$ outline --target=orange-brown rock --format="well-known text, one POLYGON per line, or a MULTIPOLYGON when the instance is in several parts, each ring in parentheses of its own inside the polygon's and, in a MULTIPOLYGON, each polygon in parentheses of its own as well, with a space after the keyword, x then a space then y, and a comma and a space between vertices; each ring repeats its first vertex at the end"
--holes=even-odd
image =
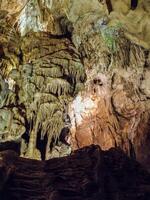
POLYGON ((118 133, 119 128, 119 124, 117 119, 113 112, 110 95, 110 89, 107 80, 106 76, 102 74, 97 74, 99 75, 95 76, 90 84, 90 87, 87 92, 86 90, 84 95, 80 94, 73 102, 73 103, 70 107, 70 114, 72 121, 73 126, 71 130, 75 144, 73 143, 74 148, 81 147, 94 143, 95 144, 99 144, 103 150, 106 150, 110 148, 115 146, 120 143, 120 137, 118 133))

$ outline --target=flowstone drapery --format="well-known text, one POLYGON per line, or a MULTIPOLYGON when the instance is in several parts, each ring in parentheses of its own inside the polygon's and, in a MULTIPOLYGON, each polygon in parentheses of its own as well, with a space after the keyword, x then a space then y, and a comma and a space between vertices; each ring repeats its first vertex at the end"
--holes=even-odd
MULTIPOLYGON (((11 139, 10 135, 14 134, 13 140, 19 139, 25 141, 22 141, 21 156, 32 157, 39 159, 41 159, 40 153, 37 149, 37 142, 47 137, 46 157, 47 159, 50 152, 50 145, 52 141, 56 142, 63 128, 70 125, 67 122, 67 106, 70 101, 78 92, 82 86, 86 78, 83 65, 81 62, 80 57, 73 45, 67 38, 50 35, 49 33, 40 32, 38 33, 31 33, 27 34, 18 41, 19 44, 13 44, 14 46, 19 45, 17 62, 13 65, 9 65, 11 58, 6 59, 5 56, 2 58, 1 69, 1 119, 1 137, 3 142, 11 139), (9 73, 5 74, 6 68, 9 73), (23 134, 23 138, 21 138, 23 134)), ((12 55, 8 48, 8 55, 12 55)))
POLYGON ((150 5, 149 1, 140 0, 136 5, 130 0, 111 0, 107 1, 89 0, 64 0, 58 1, 50 0, 30 0, 28 1, 12 0, 10 6, 10 1, 4 0, 0 0, 0 7, 1 11, 0 18, 0 58, 1 90, 0 101, 1 111, 1 137, 3 141, 13 140, 9 135, 16 134, 15 141, 19 142, 22 140, 21 156, 34 157, 44 159, 46 154, 46 159, 51 157, 49 150, 54 148, 52 144, 57 143, 57 139, 62 129, 71 128, 71 145, 72 149, 79 148, 94 143, 100 145, 105 150, 115 146, 119 147, 130 156, 139 161, 146 166, 150 166, 149 160, 150 152, 149 122, 150 110, 150 83, 149 79, 150 71, 150 44, 149 15, 150 5), (87 80, 86 80, 84 69, 86 72, 87 80), (82 87, 84 82, 86 87, 82 87))

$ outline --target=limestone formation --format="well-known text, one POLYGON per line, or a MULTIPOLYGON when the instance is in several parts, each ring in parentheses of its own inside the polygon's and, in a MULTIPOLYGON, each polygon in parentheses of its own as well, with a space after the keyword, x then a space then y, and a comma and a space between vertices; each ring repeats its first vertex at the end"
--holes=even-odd
POLYGON ((150 71, 150 32, 149 27, 150 13, 150 4, 148 0, 142 0, 135 4, 132 0, 106 0, 102 1, 96 0, 63 0, 59 1, 51 0, 33 0, 25 1, 16 0, 8 1, 0 0, 0 11, 0 132, 1 142, 18 141, 22 144, 20 152, 21 156, 31 158, 41 159, 49 158, 53 149, 57 148, 61 131, 66 127, 70 129, 71 135, 71 144, 72 150, 94 143, 100 145, 102 149, 106 150, 112 147, 119 147, 130 156, 135 158, 146 166, 150 166, 149 160, 150 152, 149 124, 150 112, 150 83, 149 79, 150 71))
MULTIPOLYGON (((13 131, 10 127, 9 129, 8 137, 5 136, 5 140, 9 140, 9 135, 12 134, 11 131, 21 137, 25 133, 29 138, 28 149, 24 152, 25 147, 23 146, 21 152, 21 156, 32 157, 36 155, 35 150, 37 153, 36 146, 37 140, 43 140, 45 136, 48 138, 46 152, 46 157, 50 149, 50 144, 53 138, 56 142, 63 127, 66 126, 65 121, 66 109, 68 103, 74 95, 78 92, 80 83, 82 85, 85 79, 85 75, 83 66, 79 57, 79 53, 75 49, 72 43, 66 37, 57 37, 45 32, 40 32, 38 33, 29 33, 20 39, 19 47, 21 58, 19 56, 18 61, 19 65, 11 69, 5 81, 5 73, 1 79, 2 90, 1 93, 1 109, 3 109, 2 126, 7 127, 5 124, 9 118, 9 126, 13 126, 13 131), (23 128, 18 131, 15 127, 15 123, 11 119, 13 114, 10 113, 8 118, 8 108, 10 112, 17 109, 21 112, 16 116, 20 118, 19 114, 22 114, 23 122, 23 128), (8 84, 6 80, 10 80, 8 84), (11 109, 8 107, 11 106, 11 109)), ((37 159, 41 159, 40 153, 38 153, 37 159)), ((4 135, 3 129, 1 134, 4 135)), ((6 66, 7 69, 10 65, 6 66)), ((26 143, 25 140, 22 144, 26 143)))

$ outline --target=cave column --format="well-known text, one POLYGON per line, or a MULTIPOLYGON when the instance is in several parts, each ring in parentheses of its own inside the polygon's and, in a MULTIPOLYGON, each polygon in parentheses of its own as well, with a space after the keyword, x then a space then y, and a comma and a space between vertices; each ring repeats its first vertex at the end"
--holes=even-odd
POLYGON ((37 138, 37 131, 36 133, 35 129, 33 129, 30 134, 29 144, 28 145, 28 149, 26 154, 25 157, 29 158, 38 159, 36 160, 41 160, 41 155, 40 151, 36 148, 37 138))

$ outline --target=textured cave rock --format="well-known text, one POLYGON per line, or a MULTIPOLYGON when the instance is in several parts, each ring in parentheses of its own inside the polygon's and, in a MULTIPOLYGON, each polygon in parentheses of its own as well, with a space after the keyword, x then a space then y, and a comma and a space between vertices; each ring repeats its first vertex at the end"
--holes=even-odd
POLYGON ((70 156, 62 158, 57 158, 46 161, 37 161, 24 158, 20 158, 12 151, 4 151, 1 153, 0 168, 0 173, 1 177, 0 184, 0 194, 2 200, 18 200, 22 199, 35 200, 39 199, 42 200, 85 200, 118 200, 148 200, 150 193, 150 175, 135 161, 128 158, 121 150, 113 148, 108 151, 104 152, 97 146, 92 145, 76 151, 70 156))
POLYGON ((1 83, 2 87, 1 104, 1 111, 2 121, 1 134, 3 134, 3 140, 11 140, 11 136, 13 133, 15 137, 12 140, 16 137, 21 137, 26 131, 26 135, 30 135, 28 150, 24 153, 24 144, 21 151, 22 157, 26 153, 27 158, 36 155, 40 160, 40 154, 33 151, 36 146, 38 132, 42 140, 46 134, 48 138, 46 154, 48 154, 50 142, 53 136, 55 140, 58 138, 60 133, 64 126, 67 126, 65 119, 66 111, 66 107, 71 98, 75 95, 81 86, 85 79, 84 69, 78 54, 70 41, 66 38, 62 37, 58 38, 47 33, 31 33, 22 38, 21 37, 20 49, 22 57, 17 68, 11 70, 7 78, 8 82, 2 78, 1 83), (15 120, 19 121, 16 126, 18 126, 19 130, 15 130, 15 120), (10 82, 9 79, 13 81, 9 87, 10 82))
POLYGON ((139 161, 148 168, 150 164, 149 158, 150 154, 150 138, 149 134, 150 126, 149 122, 150 114, 150 83, 149 79, 150 71, 150 32, 149 28, 150 10, 150 5, 149 1, 140 0, 136 6, 133 1, 127 0, 123 1, 119 0, 104 1, 92 0, 66 0, 60 1, 48 0, 22 1, 18 0, 8 1, 1 0, 0 3, 1 14, 0 15, 0 136, 4 151, 5 142, 14 142, 21 146, 20 151, 21 156, 26 157, 40 159, 50 158, 51 150, 55 145, 58 146, 60 132, 68 127, 71 131, 71 148, 74 150, 94 143, 100 145, 103 150, 107 150, 112 147, 120 147, 129 156, 139 161), (44 157, 41 155, 43 150, 44 157))
MULTIPOLYGON (((7 56, 3 55, 1 65, 1 102, 0 100, 1 116, 1 140, 4 142, 14 140, 22 140, 21 151, 21 156, 34 157, 41 160, 40 152, 36 149, 37 141, 37 135, 39 135, 39 140, 44 140, 44 136, 47 136, 46 158, 48 156, 49 146, 53 136, 56 141, 61 131, 67 124, 67 118, 65 117, 67 114, 67 105, 70 100, 78 91, 84 82, 86 77, 82 63, 79 54, 70 40, 63 36, 58 37, 45 32, 34 33, 34 32, 29 33, 22 37, 18 34, 14 32, 15 35, 7 36, 3 30, 1 36, 5 39, 5 43, 3 43, 4 53, 6 52, 7 56), (21 136, 25 134, 26 136, 21 139, 21 136), (15 44, 13 39, 17 40, 15 44), (17 53, 15 52, 15 48, 17 48, 17 53)), ((5 14, 2 19, 6 25, 9 24, 6 19, 5 14)))
POLYGON ((148 49, 149 49, 149 36, 149 14, 150 4, 148 0, 141 0, 136 7, 136 3, 133 3, 134 11, 132 9, 132 3, 137 1, 127 0, 122 1, 120 0, 107 0, 109 1, 101 0, 77 0, 79 1, 67 0, 58 1, 50 0, 37 0, 33 1, 33 0, 28 1, 24 0, 23 1, 17 0, 8 1, 2 0, 0 3, 1 10, 7 10, 9 13, 9 18, 13 17, 15 20, 14 24, 18 24, 18 27, 23 36, 27 32, 32 30, 37 31, 49 31, 54 34, 60 34, 62 31, 59 26, 59 22, 60 18, 64 17, 68 19, 74 26, 84 17, 88 18, 91 14, 93 17, 93 22, 95 21, 95 17, 101 18, 104 15, 109 17, 110 23, 111 25, 117 22, 121 22, 125 30, 126 36, 130 39, 137 44, 141 45, 148 49), (132 22, 134 18, 134 23, 132 22), (112 12, 109 11, 112 10, 112 12))
MULTIPOLYGON (((78 95, 70 106, 70 114, 72 125, 71 129, 72 135, 72 144, 74 149, 76 149, 91 144, 99 144, 104 151, 112 147, 120 147, 130 156, 136 159, 148 167, 149 165, 149 132, 150 128, 149 123, 150 106, 149 95, 149 90, 150 84, 148 76, 150 67, 147 54, 147 50, 133 43, 125 37, 121 31, 119 38, 116 40, 118 48, 115 53, 111 53, 104 44, 103 39, 96 33, 92 33, 88 36, 88 40, 83 38, 82 47, 85 51, 87 57, 84 61, 84 65, 88 67, 86 69, 87 77, 87 81, 85 85, 85 90, 78 95)), ((80 29, 81 33, 82 29, 80 29)))

